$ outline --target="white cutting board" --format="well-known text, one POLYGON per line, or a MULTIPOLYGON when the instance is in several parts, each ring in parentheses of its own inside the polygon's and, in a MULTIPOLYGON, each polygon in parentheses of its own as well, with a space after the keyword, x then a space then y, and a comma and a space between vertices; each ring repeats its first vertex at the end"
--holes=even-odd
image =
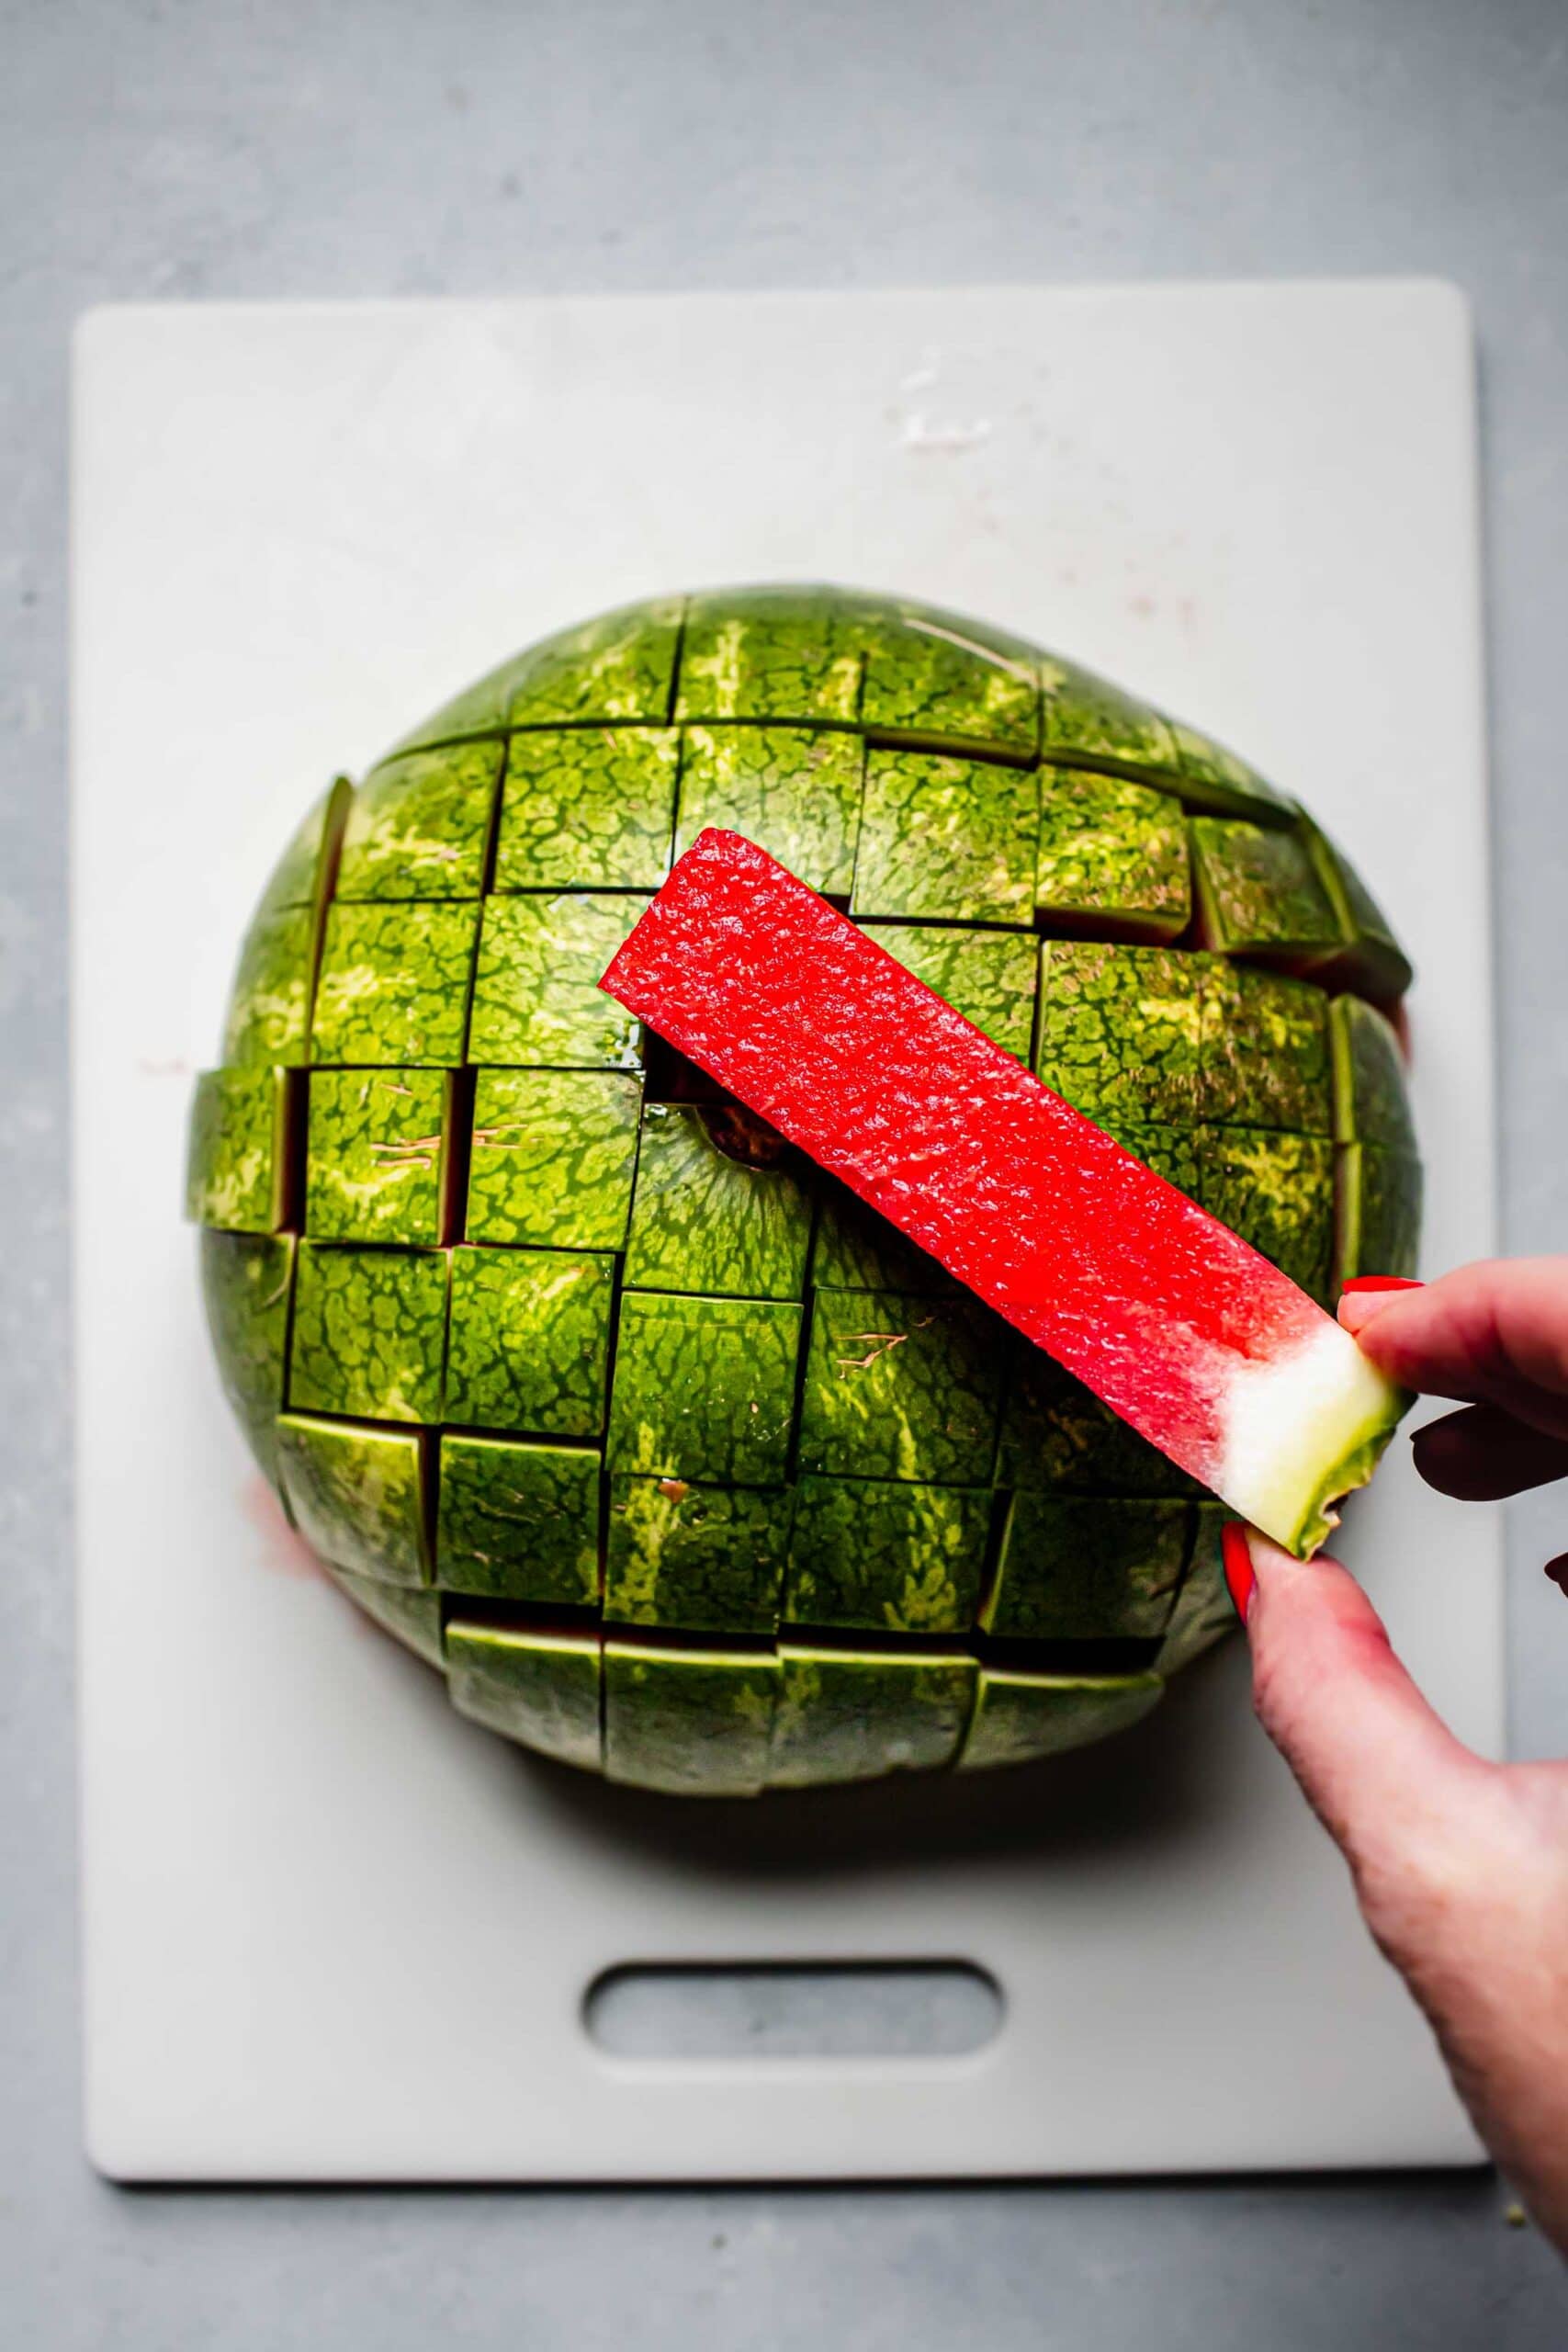
MULTIPOLYGON (((1053 1770, 712 1809, 638 1797, 528 1760, 450 1713, 437 1685, 293 1559, 228 1421, 209 1362, 178 1196, 188 1075, 212 1057, 230 959, 251 899, 306 798, 516 645, 598 607, 670 587, 790 575, 897 589, 1002 622, 1091 662, 1235 743, 1317 809, 1369 873, 1419 965, 1417 1105, 1430 1167, 1429 1265, 1493 1243, 1491 1026, 1472 351, 1462 303, 1439 284, 1367 284, 103 311, 85 322, 76 352, 74 747, 76 1191, 87 2135, 94 2160, 119 2178, 556 2179, 1000 2174, 1465 2162, 1475 2148, 1416 2013, 1359 1930, 1341 1867, 1250 1719, 1240 1645, 1192 1671, 1143 1731, 1053 1770), (600 2053, 580 2023, 584 1988, 623 1960, 966 1958, 993 1972, 1007 2003, 998 2038, 962 2058, 634 2062, 600 2053)), ((1490 1750, 1501 1737, 1499 1520, 1426 1496, 1397 1442, 1350 1546, 1413 1667, 1464 1736, 1490 1750)))

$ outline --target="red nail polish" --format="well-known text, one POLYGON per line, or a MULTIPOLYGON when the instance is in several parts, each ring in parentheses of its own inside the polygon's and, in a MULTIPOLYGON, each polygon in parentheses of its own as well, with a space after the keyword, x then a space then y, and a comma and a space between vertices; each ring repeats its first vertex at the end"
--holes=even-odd
POLYGON ((1221 1530, 1222 1564, 1228 1592, 1241 1622, 1246 1625, 1256 1586, 1256 1579, 1245 1522, 1230 1520, 1221 1530))
POLYGON ((1348 1279, 1341 1286, 1342 1295, 1414 1290, 1424 1286, 1420 1281, 1389 1276, 1365 1276, 1348 1279))

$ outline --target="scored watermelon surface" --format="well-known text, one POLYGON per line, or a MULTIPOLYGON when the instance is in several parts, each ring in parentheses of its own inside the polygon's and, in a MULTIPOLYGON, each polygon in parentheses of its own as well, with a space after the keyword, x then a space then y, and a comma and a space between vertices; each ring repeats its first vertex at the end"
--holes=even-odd
POLYGON ((597 979, 684 847, 706 826, 740 831, 837 904, 954 1009, 1327 1304, 1351 1272, 1414 1271, 1420 1174, 1391 1013, 1410 971, 1364 885, 1306 816, 1213 741, 1010 635, 902 601, 796 587, 679 597, 608 615, 531 649, 434 716, 352 788, 335 783, 288 845, 242 948, 220 1068, 197 1082, 188 1197, 223 1383, 260 1467, 329 1573, 380 1623, 443 1670, 460 1711, 525 1745, 631 1783, 713 1794, 1017 1760, 1089 1741, 1135 1720, 1226 1624, 1215 1502, 922 1253, 598 990, 597 979))

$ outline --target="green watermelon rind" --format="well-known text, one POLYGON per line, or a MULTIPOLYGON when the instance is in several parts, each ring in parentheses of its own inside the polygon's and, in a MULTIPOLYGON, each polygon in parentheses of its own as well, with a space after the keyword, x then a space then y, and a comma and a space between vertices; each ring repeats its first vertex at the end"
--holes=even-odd
POLYGON ((471 1719, 560 1762, 595 1772, 603 1769, 601 1647, 597 1638, 541 1629, 509 1628, 468 1621, 457 1614, 446 1622, 443 1640, 443 1659, 453 1705, 471 1719))

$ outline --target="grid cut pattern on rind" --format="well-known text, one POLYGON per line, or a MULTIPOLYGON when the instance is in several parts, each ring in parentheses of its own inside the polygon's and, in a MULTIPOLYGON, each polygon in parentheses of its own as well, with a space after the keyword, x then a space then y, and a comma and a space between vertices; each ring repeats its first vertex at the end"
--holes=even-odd
POLYGON ((717 1793, 1048 1754, 1136 1721, 1176 1669, 1226 1628, 1216 1508, 1088 1393, 984 1314, 931 1260, 706 1089, 666 1101, 637 1028, 595 983, 680 849, 708 822, 742 830, 839 902, 958 1010, 1325 1299, 1348 1273, 1414 1265, 1421 1182, 1390 1007, 1410 972, 1371 892, 1310 819, 1216 741, 990 626, 886 597, 795 588, 714 593, 610 613, 525 650, 413 731, 353 791, 340 779, 307 815, 264 894, 240 958, 220 1069, 203 1079, 193 1117, 190 1186, 212 1335, 231 1402, 263 1469, 344 1591, 445 1674, 461 1712, 564 1761, 650 1786, 717 1793))

